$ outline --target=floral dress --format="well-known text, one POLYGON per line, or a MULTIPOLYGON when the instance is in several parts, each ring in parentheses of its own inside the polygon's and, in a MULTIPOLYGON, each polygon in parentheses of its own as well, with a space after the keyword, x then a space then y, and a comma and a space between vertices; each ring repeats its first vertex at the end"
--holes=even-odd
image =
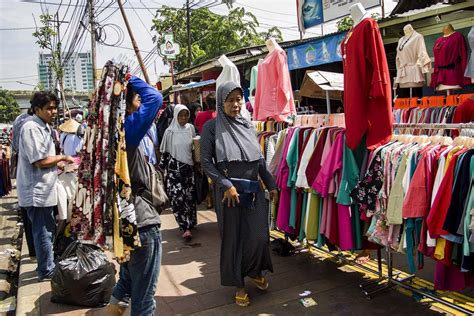
POLYGON ((180 230, 184 231, 193 228, 197 223, 196 197, 195 186, 194 171, 193 166, 180 162, 174 158, 168 153, 163 153, 159 165, 160 169, 165 170, 167 175, 166 184, 166 191, 168 195, 173 213, 179 226, 180 230))

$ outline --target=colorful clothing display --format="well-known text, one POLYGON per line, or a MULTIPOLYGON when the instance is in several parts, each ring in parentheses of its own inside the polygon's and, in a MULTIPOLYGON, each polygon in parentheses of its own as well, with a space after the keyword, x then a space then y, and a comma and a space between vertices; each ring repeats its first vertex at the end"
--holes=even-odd
POLYGON ((125 106, 121 91, 122 87, 119 80, 120 70, 112 62, 108 62, 105 66, 100 86, 89 106, 89 114, 84 139, 84 146, 81 155, 81 161, 78 171, 78 185, 73 204, 71 220, 71 230, 76 233, 79 240, 88 240, 103 246, 107 241, 114 244, 109 247, 114 250, 118 260, 126 260, 130 251, 139 246, 137 221, 134 206, 130 200, 131 188, 128 166, 123 121, 125 106), (116 96, 114 92, 118 87, 119 92, 116 96))
POLYGON ((264 121, 270 118, 276 121, 290 121, 292 116, 296 115, 296 110, 288 67, 287 56, 284 50, 278 46, 270 53, 266 57, 258 66, 258 74, 255 98, 253 107, 254 107, 253 117, 255 120, 264 121))
POLYGON ((344 78, 344 107, 345 121, 347 130, 346 139, 349 148, 356 149, 365 134, 367 148, 374 148, 389 141, 392 134, 392 125, 393 117, 392 112, 391 89, 389 71, 385 51, 379 29, 376 21, 367 17, 354 27, 347 35, 341 45, 341 49, 343 56, 344 78), (358 74, 356 80, 349 74, 358 74))
POLYGON ((467 64, 467 46, 464 36, 458 32, 454 32, 449 35, 438 38, 435 43, 433 48, 434 58, 434 71, 431 77, 430 87, 435 88, 441 84, 451 86, 462 86, 470 84, 470 79, 464 77, 467 64))

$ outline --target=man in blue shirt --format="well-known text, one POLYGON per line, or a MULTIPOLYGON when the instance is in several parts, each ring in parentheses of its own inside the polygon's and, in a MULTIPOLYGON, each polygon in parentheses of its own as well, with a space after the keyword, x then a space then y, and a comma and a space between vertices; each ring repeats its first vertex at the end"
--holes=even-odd
POLYGON ((17 187, 19 206, 27 209, 27 214, 32 224, 32 232, 34 240, 34 246, 38 264, 37 273, 40 280, 50 279, 54 271, 53 250, 52 239, 56 227, 53 209, 57 204, 57 165, 61 162, 74 163, 73 157, 57 155, 50 125, 55 118, 59 101, 54 94, 42 92, 36 92, 32 99, 31 103, 34 114, 31 120, 27 121, 21 129, 19 141, 19 150, 17 178, 17 187))
POLYGON ((122 315, 131 302, 131 315, 154 315, 156 304, 154 299, 161 261, 161 238, 160 227, 161 223, 159 213, 146 199, 142 198, 142 193, 149 188, 150 177, 149 170, 143 149, 140 144, 153 122, 162 104, 162 95, 155 89, 137 77, 126 75, 128 80, 126 102, 126 118, 124 124, 127 155, 132 191, 132 200, 135 208, 140 240, 142 247, 133 250, 129 261, 120 265, 119 279, 113 291, 108 312, 112 315, 122 315))

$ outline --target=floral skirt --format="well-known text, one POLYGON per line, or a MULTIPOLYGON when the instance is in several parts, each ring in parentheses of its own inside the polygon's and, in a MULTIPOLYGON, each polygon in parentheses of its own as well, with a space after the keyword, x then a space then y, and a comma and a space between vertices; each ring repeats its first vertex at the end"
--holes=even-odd
POLYGON ((182 163, 171 157, 170 158, 167 170, 167 184, 166 182, 167 192, 173 213, 179 226, 180 230, 184 231, 193 228, 197 223, 196 197, 195 186, 194 171, 193 166, 182 163))

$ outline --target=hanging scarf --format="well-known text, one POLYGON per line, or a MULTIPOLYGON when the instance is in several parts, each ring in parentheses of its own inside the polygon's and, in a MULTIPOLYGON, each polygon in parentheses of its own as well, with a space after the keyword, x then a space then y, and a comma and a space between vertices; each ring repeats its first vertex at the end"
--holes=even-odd
POLYGON ((262 158, 262 153, 256 135, 256 131, 251 123, 240 115, 234 118, 227 116, 224 111, 224 103, 230 93, 237 89, 243 94, 242 88, 234 82, 228 81, 219 86, 216 99, 217 105, 216 134, 216 152, 217 162, 230 161, 255 161, 262 158))
POLYGON ((189 112, 188 108, 184 105, 178 103, 174 108, 173 115, 173 119, 170 125, 164 135, 160 147, 160 151, 163 153, 168 153, 175 159, 181 162, 189 165, 193 165, 192 151, 193 137, 195 135, 194 128, 191 124, 187 123, 185 126, 181 126, 178 121, 178 116, 181 111, 185 111, 189 112))

